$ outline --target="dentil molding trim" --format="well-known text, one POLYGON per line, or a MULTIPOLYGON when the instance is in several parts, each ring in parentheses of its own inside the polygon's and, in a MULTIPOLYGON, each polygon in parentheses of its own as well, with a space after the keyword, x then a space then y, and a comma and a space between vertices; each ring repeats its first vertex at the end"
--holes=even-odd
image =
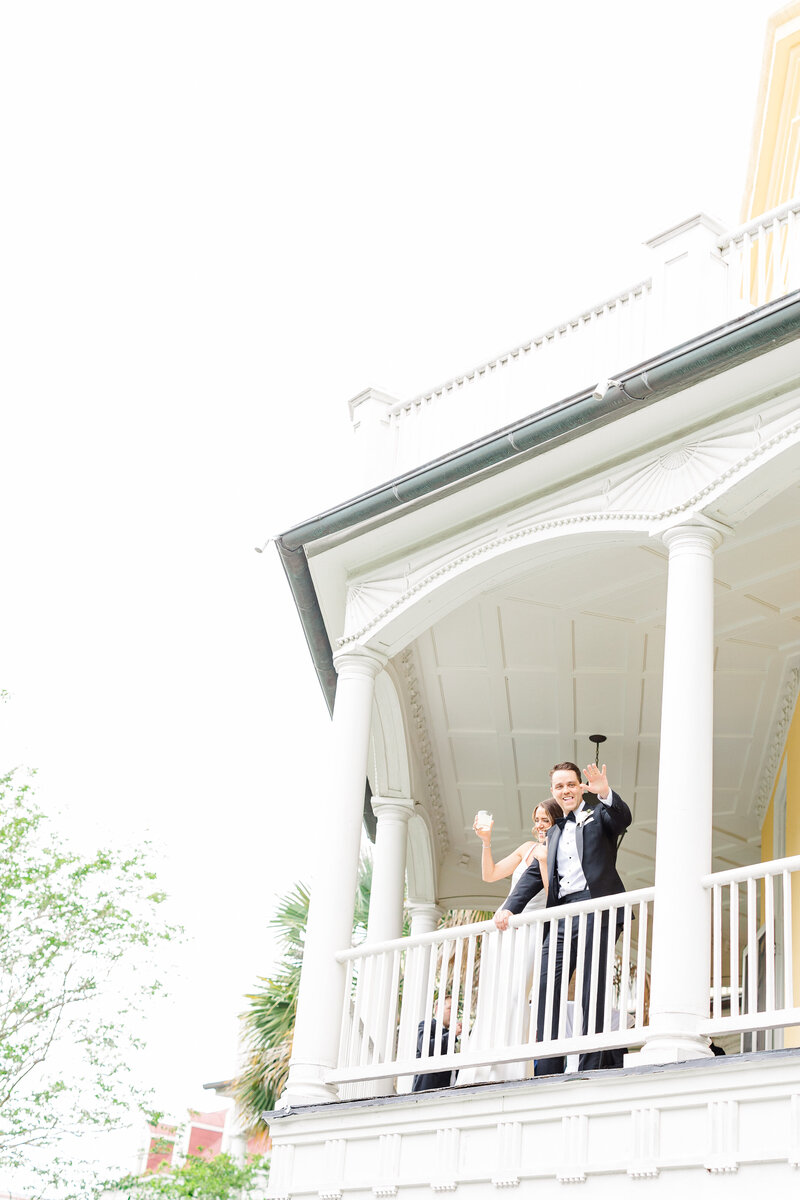
POLYGON ((756 801, 756 812, 759 818, 763 819, 772 794, 786 739, 800 688, 800 668, 794 667, 789 671, 784 687, 764 769, 762 773, 761 783, 756 801))
POLYGON ((435 760, 428 730, 425 712, 420 693, 415 660, 411 648, 407 647, 400 655, 400 662, 403 674, 411 719, 417 734, 417 742, 423 767, 426 790, 434 825, 439 854, 438 858, 440 862, 450 847, 446 818, 439 787, 435 760))
POLYGON ((613 311, 617 305, 628 304, 645 296, 652 289, 652 278, 647 278, 616 295, 547 330, 461 375, 453 377, 442 384, 409 400, 397 402, 390 411, 390 419, 396 420, 423 406, 428 405, 438 397, 483 376, 488 372, 504 367, 531 353, 561 341, 565 335, 579 331, 583 325, 593 324, 596 320, 613 311))

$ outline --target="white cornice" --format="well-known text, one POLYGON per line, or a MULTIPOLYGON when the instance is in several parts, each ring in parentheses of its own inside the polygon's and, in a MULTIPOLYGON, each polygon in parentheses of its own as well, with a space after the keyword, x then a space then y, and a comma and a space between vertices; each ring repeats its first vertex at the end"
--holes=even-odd
POLYGON ((655 457, 612 485, 608 480, 599 493, 578 502, 581 511, 565 511, 565 506, 503 533, 473 542, 470 546, 412 580, 407 577, 354 584, 349 594, 345 633, 336 641, 339 648, 360 641, 401 606, 477 558, 485 557, 511 543, 535 540, 561 532, 576 532, 592 524, 599 530, 631 529, 656 534, 689 515, 694 515, 714 499, 716 493, 757 461, 766 457, 784 441, 800 436, 800 420, 774 422, 778 427, 770 437, 759 419, 754 424, 751 416, 737 431, 674 448, 655 457), (615 508, 622 501, 633 502, 633 507, 615 508), (690 493, 678 498, 682 488, 691 488, 690 493), (666 497, 674 501, 659 507, 666 497))

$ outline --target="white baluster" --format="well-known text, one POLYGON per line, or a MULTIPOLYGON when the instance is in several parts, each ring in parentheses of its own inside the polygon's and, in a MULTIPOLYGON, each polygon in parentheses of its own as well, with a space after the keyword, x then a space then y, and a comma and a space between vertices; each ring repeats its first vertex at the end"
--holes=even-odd
POLYGON ((647 939, 649 919, 649 903, 645 901, 639 905, 639 922, 637 950, 637 978, 636 1011, 635 1023, 637 1028, 644 1027, 644 1008, 646 983, 647 945, 647 939))
MULTIPOLYGON (((618 999, 618 1005, 620 1024, 620 1029, 624 1028, 627 1020, 630 975, 632 910, 630 904, 625 904, 624 909, 623 940, 620 985, 618 999)), ((613 950, 613 940, 609 932, 609 943, 613 950)))
POLYGON ((792 925, 791 876, 789 871, 783 871, 783 907, 784 915, 783 926, 784 948, 784 1006, 788 1008, 795 1005, 793 985, 793 948, 792 925))
POLYGON ((775 1008, 775 939, 774 916, 774 878, 771 874, 764 879, 765 899, 764 913, 765 935, 766 1012, 772 1012, 775 1008))
POLYGON ((534 946, 532 980, 532 988, 529 1019, 528 1043, 531 1048, 535 1042, 537 1037, 537 1016, 538 1012, 544 929, 544 920, 537 920, 534 925, 534 946))
POLYGON ((746 893, 747 897, 748 963, 748 981, 747 1012, 751 1015, 756 1013, 758 1008, 757 997, 758 955, 757 928, 757 910, 756 881, 750 877, 747 881, 746 893))
POLYGON ((463 1026, 464 1032, 468 1030, 471 1018, 473 983, 474 985, 474 970, 477 941, 477 936, 473 934, 469 938, 467 954, 467 960, 464 985, 463 1026))
POLYGON ((737 882, 731 881, 730 886, 729 937, 730 949, 731 1016, 740 1016, 739 989, 739 923, 740 919, 739 896, 739 886, 737 882))

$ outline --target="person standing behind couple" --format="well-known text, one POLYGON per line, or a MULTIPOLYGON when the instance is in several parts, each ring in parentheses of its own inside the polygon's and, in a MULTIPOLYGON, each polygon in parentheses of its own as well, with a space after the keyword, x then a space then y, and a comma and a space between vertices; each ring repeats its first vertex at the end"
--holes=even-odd
MULTIPOLYGON (((449 994, 443 999, 442 1012, 442 1030, 439 1051, 444 1056, 452 1048, 449 1043, 451 1033, 454 1041, 461 1033, 461 1021, 452 1021, 452 998, 449 994)), ((446 1071, 426 1072, 413 1076, 412 1092, 448 1087, 452 1085, 454 1072, 446 1071)), ((416 1054, 417 1058, 430 1058, 436 1053, 436 1018, 432 1017, 429 1024, 429 1034, 427 1048, 424 1036, 426 1023, 424 1019, 419 1023, 416 1054)))
MULTIPOLYGON (((538 861, 532 863, 494 918, 498 929, 507 929, 510 915, 522 912, 532 897, 546 889, 548 908, 624 892, 625 888, 615 868, 618 841, 633 819, 629 808, 609 785, 605 768, 591 764, 586 768, 587 784, 582 783, 580 770, 573 762, 563 762, 551 769, 551 794, 565 812, 548 834, 546 868, 543 874, 538 861), (589 807, 583 797, 584 788, 595 795, 598 802, 589 807)), ((555 947, 551 936, 543 944, 537 1020, 537 1040, 543 1041, 549 957, 555 954, 552 1025, 547 1039, 557 1037, 564 945, 565 921, 559 921, 555 947)), ((602 1027, 605 993, 605 973, 607 958, 608 912, 600 920, 596 1015, 596 1030, 602 1027)), ((583 988, 583 1034, 589 1030, 592 947, 595 922, 594 913, 587 922, 584 955, 583 988)), ((596 1051, 579 1055, 579 1070, 585 1070, 620 1065, 620 1053, 596 1051)), ((566 1061, 560 1056, 536 1059, 535 1075, 563 1073, 566 1061)), ((576 964, 579 922, 572 921, 569 974, 573 974, 576 964)))

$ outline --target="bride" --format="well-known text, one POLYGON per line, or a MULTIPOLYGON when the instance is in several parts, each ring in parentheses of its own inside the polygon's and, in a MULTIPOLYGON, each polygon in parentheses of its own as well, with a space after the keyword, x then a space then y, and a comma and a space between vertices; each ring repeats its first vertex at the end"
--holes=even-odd
MULTIPOLYGON (((493 861, 491 846, 492 820, 486 825, 479 824, 477 815, 472 828, 482 842, 482 878, 484 882, 495 882, 511 876, 510 895, 522 875, 535 860, 539 861, 545 886, 527 905, 525 911, 544 907, 547 899, 547 832, 564 813, 555 800, 549 798, 536 807, 533 813, 533 839, 526 841, 497 863, 493 861)), ((487 951, 481 965, 483 1005, 479 999, 477 1015, 467 1042, 475 1048, 487 1048, 492 1046, 492 1030, 488 1027, 491 1020, 486 990, 493 975, 499 968, 499 940, 490 934, 485 943, 487 951)), ((465 1068, 458 1073, 457 1086, 463 1086, 476 1083, 505 1081, 526 1078, 533 1074, 526 1061, 465 1068)), ((530 992, 532 961, 527 964, 528 977, 524 995, 530 992)))

